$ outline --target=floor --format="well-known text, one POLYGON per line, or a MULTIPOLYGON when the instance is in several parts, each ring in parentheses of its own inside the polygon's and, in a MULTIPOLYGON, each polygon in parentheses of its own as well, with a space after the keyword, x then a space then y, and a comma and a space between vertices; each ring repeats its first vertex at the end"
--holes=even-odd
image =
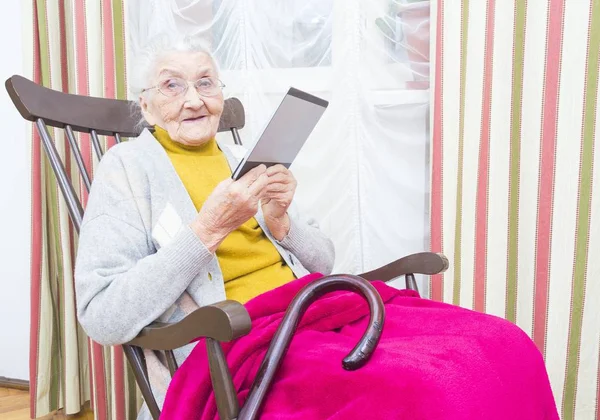
MULTIPOLYGON (((0 388, 0 420, 30 420, 29 401, 29 395, 28 391, 19 390, 4 388, 0 388)), ((39 419, 43 420, 62 420, 66 419, 73 420, 93 420, 94 417, 92 412, 89 411, 85 413, 71 416, 69 416, 59 413, 52 414, 39 419)))

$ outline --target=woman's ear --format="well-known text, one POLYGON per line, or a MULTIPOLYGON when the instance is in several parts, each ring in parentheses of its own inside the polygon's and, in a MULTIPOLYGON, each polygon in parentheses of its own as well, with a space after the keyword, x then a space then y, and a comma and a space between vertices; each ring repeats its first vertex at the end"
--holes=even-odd
POLYGON ((149 103, 147 99, 144 95, 140 95, 139 100, 140 105, 142 114, 145 120, 149 125, 154 126, 156 123, 155 119, 152 114, 149 110, 149 103))

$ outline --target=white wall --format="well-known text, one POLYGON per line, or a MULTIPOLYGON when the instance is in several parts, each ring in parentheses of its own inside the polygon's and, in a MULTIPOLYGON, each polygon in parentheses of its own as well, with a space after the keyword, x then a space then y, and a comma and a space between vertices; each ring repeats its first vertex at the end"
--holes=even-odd
POLYGON ((28 379, 29 327, 29 307, 30 201, 29 197, 30 177, 29 146, 27 136, 27 125, 14 107, 4 88, 4 81, 13 74, 24 74, 24 55, 33 53, 24 49, 21 24, 22 20, 21 1, 3 1, 0 6, 0 12, 5 18, 0 26, 0 38, 4 40, 2 44, 2 60, 0 60, 0 122, 1 126, 0 155, 0 376, 19 379, 28 379))

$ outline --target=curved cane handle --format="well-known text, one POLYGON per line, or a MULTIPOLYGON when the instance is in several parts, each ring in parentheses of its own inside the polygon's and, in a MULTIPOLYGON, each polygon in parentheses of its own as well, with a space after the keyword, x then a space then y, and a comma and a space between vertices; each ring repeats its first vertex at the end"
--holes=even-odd
POLYGON ((257 416, 259 410, 292 338, 298 323, 308 307, 316 300, 322 296, 333 291, 344 290, 356 292, 363 296, 368 302, 370 310, 370 318, 368 326, 360 341, 342 361, 343 368, 347 370, 354 370, 363 366, 372 355, 381 336, 385 315, 384 304, 377 290, 366 280, 358 276, 346 275, 335 275, 322 278, 305 286, 296 296, 290 305, 278 329, 275 334, 256 376, 245 403, 240 412, 238 420, 254 420, 257 416))

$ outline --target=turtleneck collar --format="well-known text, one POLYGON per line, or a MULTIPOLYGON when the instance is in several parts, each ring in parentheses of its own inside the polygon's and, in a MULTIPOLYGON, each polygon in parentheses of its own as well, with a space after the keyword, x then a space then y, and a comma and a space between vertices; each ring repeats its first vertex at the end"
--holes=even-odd
POLYGON ((220 152, 218 145, 214 137, 205 143, 197 146, 186 145, 175 141, 171 139, 167 131, 163 128, 155 124, 154 129, 154 136, 157 140, 168 153, 202 156, 214 156, 219 154, 220 152))

